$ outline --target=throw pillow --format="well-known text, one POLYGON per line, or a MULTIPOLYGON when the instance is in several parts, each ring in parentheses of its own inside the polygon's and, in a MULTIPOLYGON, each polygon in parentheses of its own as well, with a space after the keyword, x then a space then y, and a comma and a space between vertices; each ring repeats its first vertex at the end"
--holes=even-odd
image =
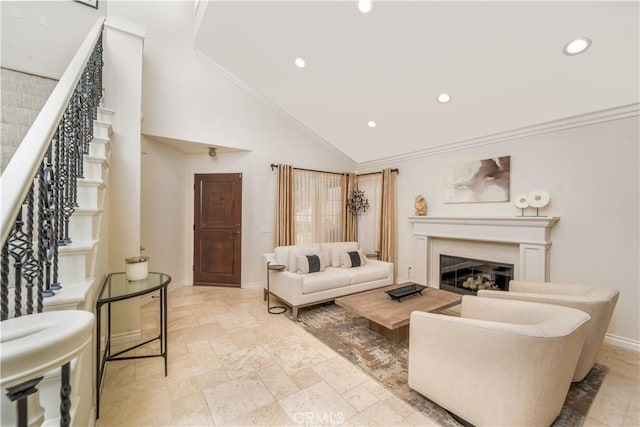
POLYGON ((299 273, 303 273, 304 274, 318 272, 324 269, 321 263, 321 256, 313 254, 314 255, 298 255, 296 261, 299 273))
POLYGON ((340 255, 340 263, 342 268, 349 268, 362 266, 366 263, 366 259, 363 255, 361 249, 356 251, 342 252, 340 255))
POLYGON ((340 254, 343 252, 347 252, 354 251, 358 249, 358 242, 333 242, 325 244, 326 249, 330 250, 330 261, 332 267, 340 267, 341 263, 340 254))

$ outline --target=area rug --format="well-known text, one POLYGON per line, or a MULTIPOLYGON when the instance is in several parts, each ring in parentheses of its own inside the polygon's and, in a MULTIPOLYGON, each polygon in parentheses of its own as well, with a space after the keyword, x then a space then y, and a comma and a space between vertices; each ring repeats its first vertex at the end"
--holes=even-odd
MULTIPOLYGON (((346 358, 380 383, 393 393, 432 420, 443 426, 459 427, 463 425, 438 405, 409 388, 407 383, 408 343, 394 344, 368 328, 368 320, 354 314, 332 303, 327 303, 299 311, 298 324, 331 348, 346 358)), ((572 384, 560 415, 553 424, 554 427, 568 427, 581 426, 586 418, 589 409, 608 370, 606 366, 597 364, 582 382, 572 384)))

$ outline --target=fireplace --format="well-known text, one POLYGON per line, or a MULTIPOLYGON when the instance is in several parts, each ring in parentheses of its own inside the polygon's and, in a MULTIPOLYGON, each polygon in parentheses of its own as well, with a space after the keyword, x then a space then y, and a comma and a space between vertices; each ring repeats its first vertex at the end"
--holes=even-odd
POLYGON ((560 218, 555 217, 459 217, 413 216, 409 218, 412 225, 413 243, 413 260, 409 277, 413 282, 434 287, 440 286, 440 255, 448 255, 477 260, 491 260, 497 263, 512 265, 512 279, 518 280, 544 282, 550 279, 550 266, 551 230, 560 218))
POLYGON ((462 294, 468 294, 475 295, 478 290, 484 289, 508 291, 509 281, 513 279, 514 264, 510 264, 450 255, 440 254, 440 289, 462 294))

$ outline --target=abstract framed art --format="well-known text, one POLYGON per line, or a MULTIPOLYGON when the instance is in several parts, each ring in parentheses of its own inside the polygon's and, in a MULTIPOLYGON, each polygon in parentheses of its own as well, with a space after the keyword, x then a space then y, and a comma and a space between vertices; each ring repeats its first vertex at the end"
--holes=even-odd
POLYGON ((450 165, 445 168, 444 179, 444 203, 500 202, 510 201, 510 156, 484 159, 450 165))

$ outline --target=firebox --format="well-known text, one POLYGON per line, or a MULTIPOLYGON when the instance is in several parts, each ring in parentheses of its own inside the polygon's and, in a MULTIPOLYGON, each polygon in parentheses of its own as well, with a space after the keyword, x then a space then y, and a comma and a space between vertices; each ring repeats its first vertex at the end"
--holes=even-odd
POLYGON ((513 264, 503 263, 485 260, 474 259, 442 254, 440 256, 440 288, 445 290, 462 294, 468 294, 475 295, 477 291, 483 289, 507 291, 510 280, 513 278, 513 264))

